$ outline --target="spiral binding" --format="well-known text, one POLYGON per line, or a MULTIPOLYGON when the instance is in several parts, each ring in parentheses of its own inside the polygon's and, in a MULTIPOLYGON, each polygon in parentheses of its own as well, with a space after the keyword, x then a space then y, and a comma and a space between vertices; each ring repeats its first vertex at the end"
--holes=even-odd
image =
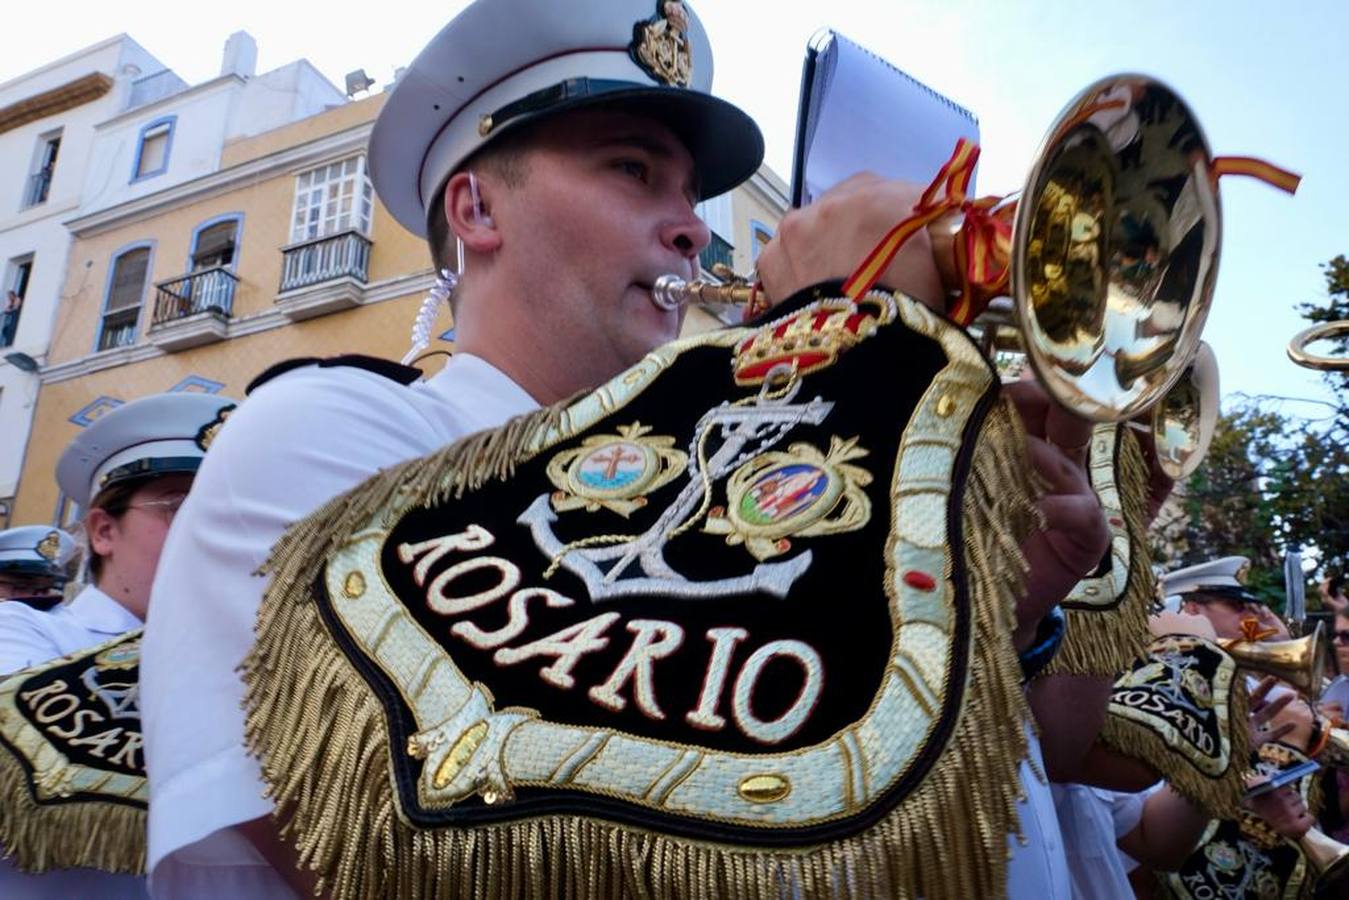
POLYGON ((458 285, 458 275, 446 268, 442 268, 423 301, 413 324, 411 332, 411 347, 401 360, 401 364, 408 365, 430 344, 432 331, 439 313, 440 304, 448 302, 458 285))

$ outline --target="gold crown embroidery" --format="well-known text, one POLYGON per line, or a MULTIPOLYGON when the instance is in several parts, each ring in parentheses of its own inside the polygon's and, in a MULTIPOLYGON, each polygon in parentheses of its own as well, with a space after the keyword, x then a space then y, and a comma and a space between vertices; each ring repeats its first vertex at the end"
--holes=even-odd
POLYGON ((732 361, 737 385, 750 386, 762 384, 769 373, 780 366, 788 367, 801 376, 831 366, 842 353, 874 334, 879 326, 892 321, 896 315, 893 299, 870 297, 858 304, 844 299, 822 301, 808 306, 791 317, 766 324, 737 347, 732 361))

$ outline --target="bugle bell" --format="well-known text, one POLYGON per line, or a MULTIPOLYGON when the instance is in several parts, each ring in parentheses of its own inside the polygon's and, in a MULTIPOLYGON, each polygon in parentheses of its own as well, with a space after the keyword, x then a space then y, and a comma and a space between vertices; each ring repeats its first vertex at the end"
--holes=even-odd
MULTIPOLYGON (((1100 423, 1135 419, 1159 402, 1193 364, 1216 277, 1221 217, 1210 149, 1199 125, 1184 102, 1165 85, 1141 75, 1117 75, 1093 83, 1072 102, 1050 128, 1026 182, 1015 203, 1009 264, 1011 309, 1028 360, 1052 397, 1075 414, 1100 423)), ((1184 390, 1154 430, 1181 441, 1176 452, 1159 454, 1176 473, 1199 462, 1194 451, 1208 442, 1191 434, 1192 428, 1213 421, 1217 411, 1194 406, 1202 391, 1184 390)), ((755 286, 744 280, 718 284, 663 276, 652 290, 654 303, 671 309, 685 302, 750 303, 756 299, 755 286)), ((927 226, 946 289, 956 293, 962 287, 955 260, 966 213, 955 209, 927 226)), ((1007 304, 989 313, 1007 318, 1007 304)))
POLYGON ((1312 827, 1297 843, 1316 875, 1318 886, 1324 886, 1335 883, 1349 873, 1349 847, 1333 839, 1318 829, 1312 827))
POLYGON ((1349 320, 1338 320, 1317 325, 1304 330, 1295 335, 1289 343, 1286 353, 1294 363, 1300 366, 1320 371, 1349 371, 1349 358, 1318 355, 1310 353, 1306 348, 1310 344, 1321 340, 1337 338, 1349 333, 1349 320))
POLYGON ((1322 624, 1318 622, 1316 628, 1309 634, 1299 639, 1280 641, 1250 641, 1243 638, 1225 639, 1218 642, 1220 647, 1234 659, 1239 667, 1276 677, 1290 684, 1305 694, 1311 695, 1322 683, 1325 660, 1324 634, 1322 624))

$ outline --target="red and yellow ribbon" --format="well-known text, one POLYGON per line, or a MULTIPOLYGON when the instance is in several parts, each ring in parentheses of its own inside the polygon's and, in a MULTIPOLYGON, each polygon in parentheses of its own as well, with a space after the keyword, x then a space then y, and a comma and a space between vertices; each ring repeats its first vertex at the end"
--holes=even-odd
POLYGON ((1005 290, 1008 281, 1014 204, 998 207, 1002 197, 988 197, 973 201, 966 200, 969 183, 980 153, 978 145, 962 137, 957 143, 951 158, 944 164, 909 215, 887 233, 843 286, 844 293, 851 299, 857 300, 873 287, 901 248, 913 235, 953 210, 961 210, 964 215, 964 223, 955 245, 956 263, 962 282, 960 295, 950 307, 950 316, 961 326, 969 324, 990 298, 1005 290))
POLYGON ((1262 628, 1258 618, 1252 617, 1245 617, 1240 620, 1241 635, 1234 640, 1241 642, 1256 643, 1278 634, 1278 630, 1273 628, 1262 628))
POLYGON ((1237 175, 1254 178, 1293 195, 1300 184, 1301 176, 1263 160, 1251 157, 1229 156, 1213 158, 1210 168, 1210 175, 1215 184, 1220 177, 1231 175, 1237 175))
POLYGON ((887 233, 844 284, 843 291, 850 298, 855 300, 866 294, 875 284, 899 250, 913 235, 951 210, 959 208, 964 202, 969 181, 980 152, 978 145, 962 137, 958 142, 952 156, 942 167, 909 216, 901 221, 887 233), (939 198, 938 193, 944 189, 945 194, 939 198))

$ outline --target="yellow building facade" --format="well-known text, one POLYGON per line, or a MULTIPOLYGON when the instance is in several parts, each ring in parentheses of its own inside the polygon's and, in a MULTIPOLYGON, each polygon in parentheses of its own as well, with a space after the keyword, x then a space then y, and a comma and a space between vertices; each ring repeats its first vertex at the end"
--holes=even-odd
MULTIPOLYGON (((68 523, 76 513, 60 494, 52 473, 62 449, 80 430, 106 411, 137 397, 165 391, 206 391, 242 399, 246 385, 265 368, 288 358, 354 353, 397 359, 407 350, 411 322, 434 278, 424 241, 399 227, 373 195, 365 167, 365 144, 384 94, 341 106, 272 131, 225 145, 217 172, 70 221, 72 246, 13 510, 12 524, 68 523)), ((786 205, 786 186, 767 169, 707 210, 716 236, 703 261, 730 260, 736 271, 748 272, 786 205)), ((429 349, 452 349, 452 323, 445 309, 435 331, 445 337, 429 349)), ((703 330, 720 324, 703 312, 690 314, 687 330, 703 330)))

